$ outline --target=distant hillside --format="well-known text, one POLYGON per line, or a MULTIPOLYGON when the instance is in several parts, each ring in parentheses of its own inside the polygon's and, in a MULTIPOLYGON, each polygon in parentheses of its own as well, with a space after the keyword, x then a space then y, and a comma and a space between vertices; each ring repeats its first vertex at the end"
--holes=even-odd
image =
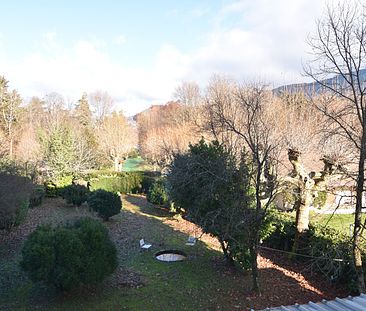
POLYGON ((148 115, 151 117, 158 115, 168 114, 179 108, 181 106, 178 102, 172 101, 170 101, 163 105, 153 105, 137 114, 132 117, 134 121, 137 121, 139 117, 145 116, 149 116, 148 115))
MULTIPOLYGON (((272 90, 276 94, 280 94, 284 92, 286 92, 291 93, 302 92, 309 95, 316 93, 320 93, 323 89, 324 88, 321 84, 316 82, 311 82, 313 83, 308 83, 292 84, 281 86, 274 89, 272 90)), ((343 85, 345 85, 345 81, 343 77, 339 75, 336 76, 328 79, 322 80, 323 83, 330 86, 336 86, 340 87, 343 85)), ((361 71, 360 69, 360 76, 362 80, 362 83, 366 83, 366 69, 362 69, 361 71)))

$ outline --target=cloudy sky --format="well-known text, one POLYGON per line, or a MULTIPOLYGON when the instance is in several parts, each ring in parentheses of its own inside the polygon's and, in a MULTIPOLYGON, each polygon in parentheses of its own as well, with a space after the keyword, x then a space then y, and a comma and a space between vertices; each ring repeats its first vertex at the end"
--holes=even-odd
POLYGON ((315 28, 315 21, 323 13, 326 1, 320 0, 247 0, 238 1, 220 0, 186 0, 182 1, 144 0, 52 0, 14 0, 2 2, 0 18, 0 74, 10 80, 10 87, 18 90, 26 101, 32 96, 44 97, 48 92, 57 92, 63 95, 68 102, 76 101, 82 93, 103 90, 109 92, 115 100, 115 107, 130 115, 142 110, 153 104, 164 103, 172 98, 175 88, 183 81, 197 81, 203 88, 213 74, 224 74, 240 80, 260 80, 274 86, 307 80, 302 75, 302 65, 310 55, 306 40, 315 28))

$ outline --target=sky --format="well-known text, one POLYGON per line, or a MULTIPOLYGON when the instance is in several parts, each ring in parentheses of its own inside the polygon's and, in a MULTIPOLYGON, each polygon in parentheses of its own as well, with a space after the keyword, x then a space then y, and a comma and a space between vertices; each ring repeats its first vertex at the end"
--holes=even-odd
POLYGON ((220 74, 242 81, 260 81, 272 86, 307 81, 303 74, 303 64, 311 57, 306 39, 315 31, 316 21, 324 12, 326 0, 190 0, 153 0, 52 0, 13 0, 1 1, 0 18, 0 75, 4 75, 12 89, 16 88, 26 102, 33 96, 44 98, 47 93, 57 92, 64 96, 66 102, 75 103, 84 92, 91 93, 97 90, 107 91, 114 99, 115 108, 130 116, 154 104, 163 104, 174 98, 174 89, 184 81, 196 81, 203 89, 214 74, 220 74))

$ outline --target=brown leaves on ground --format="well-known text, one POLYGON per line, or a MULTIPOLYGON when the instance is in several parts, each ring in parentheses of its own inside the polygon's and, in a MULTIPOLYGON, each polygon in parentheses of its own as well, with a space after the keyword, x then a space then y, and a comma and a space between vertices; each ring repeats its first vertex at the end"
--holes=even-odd
MULTIPOLYGON (((263 250, 258 258, 258 266, 260 270, 260 276, 261 292, 258 294, 247 290, 245 293, 241 290, 231 292, 232 299, 239 302, 245 300, 248 307, 258 310, 271 306, 292 305, 296 303, 301 304, 307 303, 310 301, 317 302, 323 299, 333 299, 336 297, 344 297, 349 294, 346 289, 331 283, 320 275, 312 272, 308 264, 289 259, 287 255, 274 252, 272 252, 263 250)), ((220 249, 219 242, 213 237, 207 234, 203 234, 201 229, 192 223, 181 218, 173 220, 166 220, 165 223, 177 230, 196 237, 200 237, 200 241, 204 242, 207 246, 217 250, 220 249)), ((243 274, 237 270, 227 266, 221 260, 217 260, 214 264, 221 272, 224 275, 230 274, 233 279, 243 278, 243 274)), ((250 272, 247 273, 246 279, 250 282, 250 272)), ((238 309, 244 308, 238 305, 238 309)))

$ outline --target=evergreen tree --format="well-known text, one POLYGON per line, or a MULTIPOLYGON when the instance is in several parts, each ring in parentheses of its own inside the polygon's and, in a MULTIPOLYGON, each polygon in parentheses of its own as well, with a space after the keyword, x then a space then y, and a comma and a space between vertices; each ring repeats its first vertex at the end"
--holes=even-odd
POLYGON ((74 144, 70 130, 66 128, 62 128, 58 129, 54 129, 44 141, 44 153, 46 164, 50 167, 53 177, 61 177, 72 173, 73 169, 73 165, 75 158, 75 153, 74 144))
POLYGON ((79 123, 84 127, 90 128, 92 124, 92 113, 90 109, 88 101, 88 97, 86 93, 83 93, 82 97, 78 101, 78 103, 75 108, 75 116, 79 123))

